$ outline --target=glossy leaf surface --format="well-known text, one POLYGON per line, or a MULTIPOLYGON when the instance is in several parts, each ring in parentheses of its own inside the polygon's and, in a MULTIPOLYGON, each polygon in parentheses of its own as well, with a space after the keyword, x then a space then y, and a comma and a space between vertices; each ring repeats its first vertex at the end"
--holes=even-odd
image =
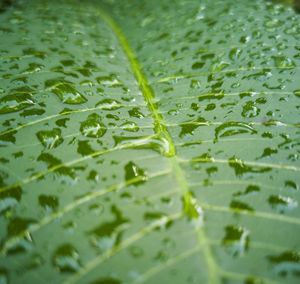
POLYGON ((0 146, 0 222, 1 230, 0 283, 298 283, 300 272, 299 237, 300 217, 299 205, 300 105, 300 18, 291 8, 262 1, 195 1, 26 1, 7 8, 0 15, 1 51, 0 80, 0 117, 1 123, 0 146))

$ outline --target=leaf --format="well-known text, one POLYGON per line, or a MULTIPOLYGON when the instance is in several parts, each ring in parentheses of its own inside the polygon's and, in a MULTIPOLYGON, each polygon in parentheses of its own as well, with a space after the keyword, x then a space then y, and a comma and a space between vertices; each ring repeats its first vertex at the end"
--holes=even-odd
POLYGON ((0 283, 23 283, 298 283, 300 272, 299 239, 300 216, 299 205, 299 125, 299 30, 299 16, 289 7, 260 0, 250 1, 166 1, 111 1, 36 1, 18 2, 6 7, 1 14, 0 139, 0 198, 1 230, 0 283))

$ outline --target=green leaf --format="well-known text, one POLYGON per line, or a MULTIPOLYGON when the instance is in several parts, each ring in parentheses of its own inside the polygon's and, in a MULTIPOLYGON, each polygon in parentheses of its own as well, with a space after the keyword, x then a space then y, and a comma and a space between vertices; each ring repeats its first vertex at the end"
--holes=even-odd
POLYGON ((1 11, 0 86, 0 225, 0 283, 298 283, 300 272, 299 234, 300 228, 299 190, 300 176, 299 84, 300 72, 300 18, 290 7, 261 0, 245 1, 134 0, 130 1, 36 1, 9 2, 1 11))

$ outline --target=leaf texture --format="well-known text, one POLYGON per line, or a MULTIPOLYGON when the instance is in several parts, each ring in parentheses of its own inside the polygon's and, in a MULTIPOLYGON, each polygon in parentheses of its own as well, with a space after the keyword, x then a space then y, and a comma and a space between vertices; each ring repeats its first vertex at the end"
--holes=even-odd
POLYGON ((1 230, 0 283, 298 283, 300 272, 299 237, 300 115, 300 73, 299 16, 290 8, 260 0, 248 1, 165 1, 37 1, 16 2, 0 14, 1 51, 0 80, 0 215, 1 230))

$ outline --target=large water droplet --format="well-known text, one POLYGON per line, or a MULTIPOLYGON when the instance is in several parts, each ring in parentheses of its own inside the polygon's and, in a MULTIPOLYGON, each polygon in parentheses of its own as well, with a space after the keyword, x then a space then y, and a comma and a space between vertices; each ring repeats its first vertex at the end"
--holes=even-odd
POLYGON ((92 234, 91 238, 91 242, 98 251, 103 252, 113 247, 119 243, 121 239, 122 232, 128 227, 129 223, 129 219, 123 217, 121 212, 114 204, 111 208, 111 213, 115 216, 115 220, 113 221, 103 223, 99 226, 92 230, 89 234, 92 234))
POLYGON ((96 104, 96 108, 97 107, 104 110, 114 110, 119 108, 122 107, 121 103, 115 100, 111 99, 106 99, 102 100, 96 104))
POLYGON ((99 115, 95 113, 91 114, 90 114, 86 120, 82 122, 81 123, 80 131, 81 131, 83 135, 88 137, 97 138, 101 137, 105 134, 106 130, 106 128, 104 125, 101 121, 101 119, 99 115))
POLYGON ((276 195, 278 196, 272 195, 271 195, 268 200, 268 201, 272 208, 275 208, 278 213, 285 213, 290 211, 298 207, 298 202, 289 197, 285 197, 281 195, 276 195))
POLYGON ((276 56, 278 57, 274 57, 276 67, 281 68, 295 68, 296 66, 296 64, 289 58, 285 56, 276 56))
POLYGON ((121 125, 122 129, 126 130, 127 131, 133 132, 137 132, 139 129, 138 125, 134 122, 128 121, 126 122, 125 122, 121 125))
POLYGON ((10 113, 11 112, 15 112, 28 107, 36 103, 34 101, 31 94, 10 94, 0 98, 0 114, 10 113))
POLYGON ((230 225, 225 227, 225 235, 222 242, 223 246, 225 246, 227 251, 229 252, 231 256, 235 257, 239 256, 243 256, 247 250, 249 246, 249 231, 246 229, 242 227, 238 226, 234 226, 230 225))
POLYGON ((300 271, 300 256, 298 252, 289 251, 285 251, 279 255, 267 256, 270 262, 274 264, 274 269, 273 271, 277 274, 283 277, 288 276, 298 276, 300 271))
POLYGON ((87 101, 85 97, 81 94, 72 86, 70 82, 64 80, 58 79, 54 80, 49 80, 45 82, 45 83, 46 88, 50 88, 50 90, 58 96, 62 101, 63 102, 69 104, 79 104, 83 103, 87 101))
POLYGON ((80 269, 79 256, 79 255, 76 249, 70 244, 67 244, 60 246, 55 252, 53 256, 53 265, 61 272, 74 272, 80 269))
POLYGON ((54 128, 54 129, 47 131, 40 131, 36 133, 36 135, 42 144, 48 149, 50 149, 58 147, 64 141, 61 135, 61 130, 58 128, 54 128))
POLYGON ((229 121, 231 122, 226 122, 222 124, 215 129, 215 142, 216 140, 217 142, 220 137, 224 137, 231 136, 244 133, 254 134, 258 132, 257 131, 246 123, 241 122, 229 121))
POLYGON ((135 163, 131 162, 130 162, 125 165, 125 179, 128 183, 129 182, 133 179, 138 179, 138 181, 134 182, 133 185, 136 186, 137 186, 144 183, 147 179, 147 175, 145 174, 145 170, 142 169, 138 167, 135 163))

